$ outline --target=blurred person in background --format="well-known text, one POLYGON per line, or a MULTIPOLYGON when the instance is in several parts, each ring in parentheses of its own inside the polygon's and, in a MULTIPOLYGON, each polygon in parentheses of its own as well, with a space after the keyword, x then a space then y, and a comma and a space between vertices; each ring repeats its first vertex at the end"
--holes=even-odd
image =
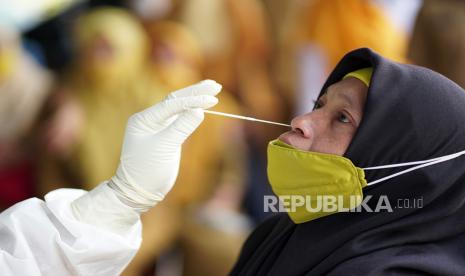
POLYGON ((127 7, 143 22, 153 22, 159 20, 168 20, 176 11, 180 4, 180 1, 176 0, 125 0, 127 7))
MULTIPOLYGON (((241 0, 237 1, 227 0, 218 1, 206 0, 186 0, 179 9, 179 20, 191 29, 199 39, 201 48, 205 54, 205 75, 217 79, 224 84, 225 88, 232 92, 239 100, 247 114, 272 120, 282 120, 286 116, 285 109, 271 79, 270 70, 270 64, 272 51, 270 33, 269 19, 266 15, 264 6, 260 1, 252 0, 241 0)), ((269 131, 258 126, 254 126, 246 129, 249 134, 258 136, 257 141, 269 131)))
MULTIPOLYGON (((124 271, 123 275, 140 275, 162 255, 179 246, 182 256, 183 275, 223 275, 229 271, 239 253, 240 247, 249 231, 247 219, 240 213, 245 177, 245 146, 241 122, 225 119, 220 117, 207 115, 205 121, 183 146, 179 175, 174 189, 170 192, 165 201, 142 216, 143 228, 143 243, 135 258, 124 271)), ((162 100, 172 91, 202 80, 204 65, 204 58, 197 39, 187 27, 173 21, 145 22, 150 44, 150 49, 144 63, 144 89, 155 97, 154 101, 162 100)), ((241 113, 238 103, 227 91, 223 91, 219 97, 220 101, 214 110, 236 114, 241 113)))
POLYGON ((293 92, 296 88, 295 82, 296 80, 295 75, 297 71, 295 67, 296 62, 294 52, 296 50, 290 47, 289 34, 293 29, 300 26, 295 26, 295 18, 299 11, 298 10, 302 5, 303 0, 290 0, 286 1, 276 0, 268 0, 263 2, 270 19, 270 26, 272 41, 273 53, 271 61, 272 69, 272 76, 279 90, 285 97, 291 109, 295 93, 293 92))
POLYGON ((36 136, 32 135, 40 113, 48 98, 52 87, 52 75, 38 64, 32 58, 21 46, 21 39, 18 33, 10 27, 0 26, 0 190, 0 209, 6 208, 17 202, 36 195, 35 178, 35 158, 39 140, 36 136))
MULTIPOLYGON (((178 16, 179 20, 184 23, 198 36, 202 48, 205 53, 205 71, 206 77, 216 79, 237 98, 245 115, 275 121, 283 121, 287 119, 288 107, 285 99, 277 89, 271 75, 272 42, 270 36, 270 24, 263 2, 256 0, 186 0, 179 9, 178 16)), ((266 165, 266 142, 278 135, 281 129, 277 127, 264 126, 260 124, 246 123, 245 127, 248 149, 248 170, 249 176, 245 201, 247 210, 256 223, 261 221, 269 215, 264 213, 262 209, 263 194, 271 194, 266 176, 264 173, 266 165)))
MULTIPOLYGON (((90 189, 99 182, 111 176, 115 166, 119 163, 120 140, 114 137, 122 137, 127 119, 130 115, 153 102, 153 97, 141 89, 139 79, 142 62, 148 46, 145 34, 138 21, 127 12, 121 9, 106 7, 92 10, 81 16, 76 23, 74 35, 76 54, 73 64, 59 85, 61 93, 71 97, 74 104, 71 108, 81 110, 74 112, 74 121, 80 122, 72 125, 79 135, 65 145, 56 150, 48 150, 40 164, 42 194, 66 184, 72 187, 79 187, 90 189)), ((50 139, 53 139, 54 129, 63 129, 70 123, 65 112, 57 112, 51 123, 50 139)))
POLYGON ((434 0, 424 0, 424 3, 418 15, 411 41, 409 51, 409 57, 413 63, 430 68, 444 75, 463 87, 465 87, 465 2, 457 0, 436 1, 434 0))
POLYGON ((334 0, 330 1, 318 0, 309 0, 296 3, 295 17, 290 17, 294 22, 289 25, 288 35, 284 37, 284 47, 290 47, 288 59, 296 61, 295 65, 297 69, 295 74, 296 92, 293 102, 295 114, 302 114, 310 111, 312 107, 310 103, 314 102, 322 86, 330 71, 347 51, 362 47, 368 47, 374 49, 384 56, 400 62, 406 62, 409 35, 413 26, 416 14, 421 4, 421 0, 408 1, 360 0, 334 0))

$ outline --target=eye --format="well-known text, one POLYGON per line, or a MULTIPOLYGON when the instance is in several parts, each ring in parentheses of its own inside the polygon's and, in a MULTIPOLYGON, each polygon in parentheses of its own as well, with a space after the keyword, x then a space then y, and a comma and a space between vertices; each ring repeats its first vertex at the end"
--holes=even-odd
POLYGON ((348 116, 347 116, 343 113, 339 113, 338 117, 338 121, 342 123, 350 123, 350 120, 348 116))

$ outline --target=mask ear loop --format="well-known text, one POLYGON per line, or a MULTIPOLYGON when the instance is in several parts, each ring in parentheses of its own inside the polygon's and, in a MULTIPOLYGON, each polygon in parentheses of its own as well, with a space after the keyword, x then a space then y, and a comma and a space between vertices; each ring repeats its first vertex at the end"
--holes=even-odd
POLYGON ((420 164, 420 165, 401 171, 387 176, 377 180, 371 182, 367 184, 367 186, 379 183, 400 175, 419 169, 425 167, 451 160, 465 154, 465 150, 453 154, 447 155, 441 157, 420 161, 402 163, 387 165, 372 167, 365 168, 362 170, 372 170, 389 168, 405 166, 420 164))

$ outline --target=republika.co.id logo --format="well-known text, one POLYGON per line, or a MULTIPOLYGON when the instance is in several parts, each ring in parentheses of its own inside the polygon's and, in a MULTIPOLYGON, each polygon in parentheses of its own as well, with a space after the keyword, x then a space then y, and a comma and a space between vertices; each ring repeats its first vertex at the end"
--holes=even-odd
POLYGON ((282 195, 278 197, 271 195, 264 195, 264 212, 296 212, 297 209, 305 208, 306 211, 311 212, 326 212, 330 213, 337 212, 392 212, 396 209, 417 208, 423 208, 423 197, 417 198, 396 199, 393 205, 387 195, 381 195, 378 199, 374 208, 370 207, 367 203, 374 198, 371 194, 363 197, 358 195, 349 197, 329 195, 306 196, 298 195, 282 195))

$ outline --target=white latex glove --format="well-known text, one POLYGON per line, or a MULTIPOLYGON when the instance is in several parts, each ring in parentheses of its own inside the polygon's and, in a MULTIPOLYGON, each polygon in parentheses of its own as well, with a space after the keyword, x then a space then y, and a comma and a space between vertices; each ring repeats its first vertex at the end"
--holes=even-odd
POLYGON ((209 108, 217 104, 218 100, 215 96, 221 91, 221 85, 212 80, 205 80, 201 82, 174 92, 161 102, 130 117, 127 126, 119 166, 115 175, 108 184, 123 202, 140 212, 145 211, 163 199, 173 186, 178 173, 181 153, 181 145, 200 124, 204 118, 203 109, 209 108))
POLYGON ((209 108, 215 105, 218 101, 215 96, 221 91, 221 85, 211 80, 206 80, 196 84, 177 91, 171 94, 163 101, 149 108, 130 117, 127 126, 119 165, 116 175, 72 202, 71 209, 74 216, 78 221, 93 225, 121 235, 129 236, 138 229, 139 214, 147 210, 163 199, 173 186, 178 173, 180 160, 181 146, 186 139, 200 124, 204 117, 202 109, 209 108))

